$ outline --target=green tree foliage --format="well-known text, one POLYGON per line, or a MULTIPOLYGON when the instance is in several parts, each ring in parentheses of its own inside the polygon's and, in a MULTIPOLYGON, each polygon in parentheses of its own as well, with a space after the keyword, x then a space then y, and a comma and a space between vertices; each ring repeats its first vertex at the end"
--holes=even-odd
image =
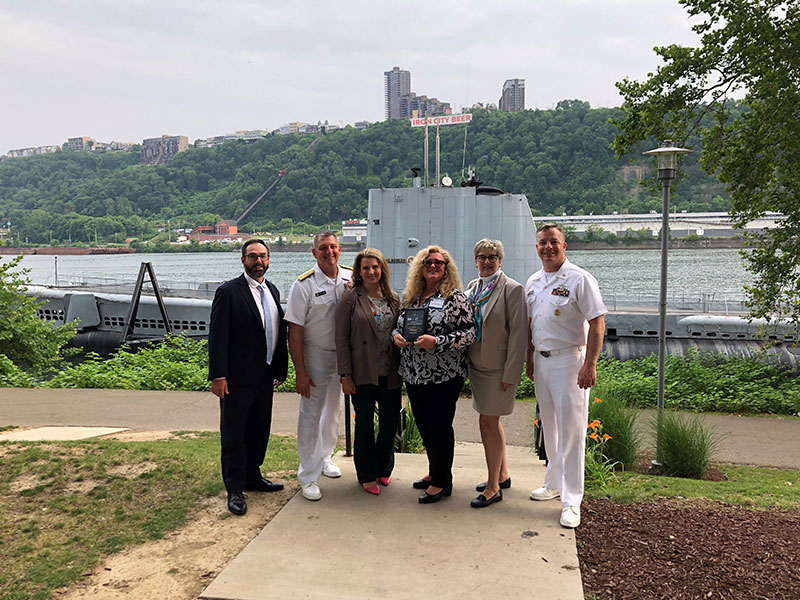
MULTIPOLYGON (((217 220, 234 218, 284 171, 276 186, 248 216, 242 228, 272 229, 283 219, 315 226, 366 215, 369 188, 407 186, 411 184, 411 167, 423 167, 423 128, 413 128, 404 120, 376 123, 362 131, 349 127, 324 135, 307 151, 316 134, 271 135, 251 143, 233 140, 215 148, 193 148, 175 157, 168 165, 138 166, 136 153, 69 152, 26 158, 11 158, 0 163, 0 216, 12 221, 12 237, 31 243, 120 242, 129 236, 147 239, 155 234, 153 227, 211 225, 217 220)), ((467 131, 463 126, 441 127, 441 170, 460 183, 463 165, 475 167, 480 180, 505 191, 527 194, 535 215, 643 212, 660 207, 660 195, 641 187, 635 178, 623 178, 624 161, 616 159, 609 146, 617 130, 608 119, 622 117, 619 109, 593 108, 581 100, 563 100, 553 110, 530 110, 515 114, 477 109, 467 131)), ((675 195, 679 208, 710 210, 715 197, 728 209, 724 187, 696 166, 689 170, 691 192, 675 195)))
POLYGON ((795 0, 679 0, 690 15, 699 22, 693 28, 702 38, 698 48, 673 45, 656 49, 664 64, 643 83, 626 79, 617 84, 625 100, 614 148, 621 155, 649 136, 658 139, 671 139, 692 149, 707 172, 716 174, 730 192, 732 218, 740 227, 772 210, 787 215, 780 228, 752 237, 752 250, 744 255, 756 281, 746 290, 753 315, 770 319, 784 316, 800 324, 800 145, 800 6, 795 0), (740 110, 731 102, 731 96, 743 96, 744 111, 740 110), (692 140, 702 141, 702 148, 692 140))
POLYGON ((61 365, 64 347, 74 334, 74 326, 70 324, 53 326, 38 317, 37 310, 43 303, 24 295, 25 286, 28 282, 24 270, 17 268, 22 256, 10 260, 0 259, 0 363, 4 375, 16 376, 4 358, 33 375, 45 374, 61 365))

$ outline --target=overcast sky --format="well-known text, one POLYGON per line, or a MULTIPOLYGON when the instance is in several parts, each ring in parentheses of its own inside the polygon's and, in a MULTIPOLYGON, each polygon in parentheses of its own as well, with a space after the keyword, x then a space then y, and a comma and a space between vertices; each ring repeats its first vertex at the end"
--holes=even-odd
POLYGON ((312 1, 176 0, 0 0, 0 155, 13 148, 63 143, 68 137, 89 136, 101 141, 134 141, 163 134, 188 136, 190 141, 243 129, 274 129, 289 121, 351 123, 361 120, 376 121, 384 119, 383 72, 395 66, 411 71, 412 91, 450 102, 455 112, 476 102, 497 102, 506 78, 526 79, 526 108, 551 108, 563 98, 587 100, 593 106, 617 106, 622 102, 613 83, 627 77, 641 79, 660 64, 651 48, 667 44, 697 45, 697 40, 685 11, 673 0, 472 0, 420 2, 373 0, 312 1))

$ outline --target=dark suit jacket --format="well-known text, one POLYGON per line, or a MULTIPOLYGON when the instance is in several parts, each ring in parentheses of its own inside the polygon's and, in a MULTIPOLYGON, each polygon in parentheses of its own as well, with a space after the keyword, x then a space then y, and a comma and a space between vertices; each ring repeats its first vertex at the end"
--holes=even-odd
MULTIPOLYGON (((255 385, 263 381, 266 365, 266 343, 262 321, 253 296, 243 273, 238 277, 223 284, 216 291, 211 310, 209 337, 209 380, 226 377, 228 385, 240 386, 255 385)), ((271 378, 285 381, 288 372, 287 327, 277 288, 270 282, 265 280, 278 308, 279 321, 277 346, 273 356, 271 378)))
MULTIPOLYGON (((360 284, 344 293, 336 308, 335 335, 338 369, 340 374, 351 373, 356 385, 372 384, 377 386, 379 382, 379 358, 381 350, 378 346, 378 331, 366 291, 360 284)), ((400 359, 399 349, 392 342, 391 347, 391 366, 388 378, 388 389, 398 388, 403 382, 398 372, 400 359)), ((396 324, 398 311, 393 309, 393 317, 396 324)))

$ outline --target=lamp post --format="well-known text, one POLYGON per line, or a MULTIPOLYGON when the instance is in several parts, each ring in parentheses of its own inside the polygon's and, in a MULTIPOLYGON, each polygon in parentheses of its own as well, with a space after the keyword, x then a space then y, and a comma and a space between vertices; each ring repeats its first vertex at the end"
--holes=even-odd
MULTIPOLYGON (((670 189, 672 181, 676 176, 678 156, 692 151, 677 147, 672 140, 664 140, 659 148, 645 152, 644 155, 656 155, 658 163, 658 177, 662 184, 662 217, 661 240, 661 264, 659 310, 659 334, 658 379, 657 420, 659 426, 656 431, 660 432, 660 425, 664 407, 664 381, 666 342, 667 269, 667 263, 669 232, 669 209, 670 189)), ((659 468, 661 464, 661 445, 657 435, 656 446, 656 459, 653 463, 653 468, 659 468)))

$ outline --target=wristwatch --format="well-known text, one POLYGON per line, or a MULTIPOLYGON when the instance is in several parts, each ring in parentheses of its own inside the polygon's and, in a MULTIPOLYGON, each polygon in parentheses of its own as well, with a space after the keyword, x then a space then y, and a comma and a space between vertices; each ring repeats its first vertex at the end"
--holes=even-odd
POLYGON ((351 374, 340 374, 340 383, 347 377, 351 377, 351 374))

